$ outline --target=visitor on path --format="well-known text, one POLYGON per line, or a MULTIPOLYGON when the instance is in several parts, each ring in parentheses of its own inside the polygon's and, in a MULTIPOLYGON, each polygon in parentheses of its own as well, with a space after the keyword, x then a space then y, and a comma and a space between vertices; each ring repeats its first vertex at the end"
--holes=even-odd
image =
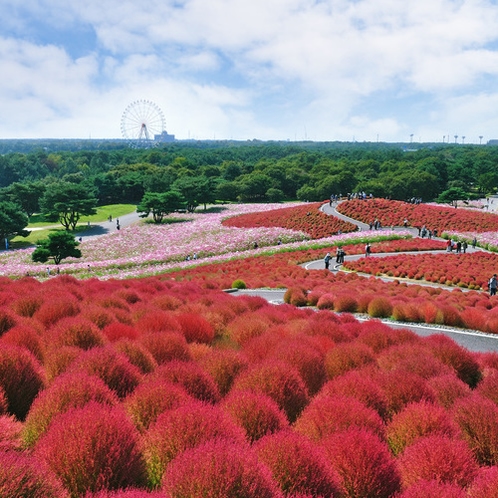
POLYGON ((331 257, 330 253, 328 252, 324 258, 325 268, 326 269, 328 270, 329 268, 331 257))
POLYGON ((475 236, 472 241, 472 245, 473 249, 475 249, 477 244, 477 240, 475 236))
POLYGON ((498 281, 497 276, 498 275, 494 274, 489 281, 489 290, 490 296, 492 296, 496 295, 497 288, 498 286, 498 281))
POLYGON ((371 252, 371 247, 370 243, 367 243, 365 247, 365 256, 368 257, 370 256, 371 252))
POLYGON ((463 241, 462 245, 462 249, 463 253, 466 253, 466 251, 468 247, 468 245, 466 241, 463 241))

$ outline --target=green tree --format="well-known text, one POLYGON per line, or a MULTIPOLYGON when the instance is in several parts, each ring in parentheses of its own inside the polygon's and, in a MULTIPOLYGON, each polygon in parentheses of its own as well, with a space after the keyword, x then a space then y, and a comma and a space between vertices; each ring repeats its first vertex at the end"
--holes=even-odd
POLYGON ((185 201, 181 193, 172 190, 164 193, 150 192, 145 193, 140 203, 137 207, 137 211, 141 217, 146 218, 151 212, 155 223, 161 223, 166 215, 170 213, 184 208, 185 204, 185 201))
POLYGON ((2 198, 4 198, 19 205, 28 218, 40 210, 40 200, 45 191, 45 185, 40 182, 27 182, 23 183, 17 182, 13 182, 10 186, 3 189, 0 194, 2 198))
POLYGON ((0 204, 0 244, 16 236, 26 237, 31 233, 24 228, 28 225, 28 217, 17 204, 7 201, 2 201, 0 204))
POLYGON ((48 238, 42 240, 37 243, 37 247, 32 254, 32 261, 45 263, 48 259, 53 258, 55 264, 58 265, 61 260, 69 257, 80 258, 81 256, 81 251, 77 248, 79 244, 75 239, 73 235, 66 231, 59 231, 49 234, 48 238))
POLYGON ((463 200, 468 199, 468 193, 460 187, 452 187, 447 190, 441 193, 437 198, 437 203, 446 203, 451 205, 457 208, 458 202, 459 200, 463 200))
POLYGON ((40 202, 42 213, 50 219, 55 219, 59 221, 66 230, 74 230, 81 216, 88 216, 96 213, 97 200, 92 191, 88 187, 83 184, 77 184, 66 182, 58 182, 48 186, 40 202))
POLYGON ((197 177, 183 176, 174 181, 172 188, 180 192, 185 199, 187 212, 194 212, 197 206, 201 203, 211 202, 214 194, 214 189, 211 189, 211 185, 208 179, 202 176, 197 177))

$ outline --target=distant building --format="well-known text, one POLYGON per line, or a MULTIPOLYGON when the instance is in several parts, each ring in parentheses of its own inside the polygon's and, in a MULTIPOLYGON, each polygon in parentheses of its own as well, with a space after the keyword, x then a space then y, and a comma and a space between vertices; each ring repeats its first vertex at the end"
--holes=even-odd
POLYGON ((166 131, 164 131, 160 134, 158 134, 154 135, 154 141, 159 142, 165 143, 170 142, 174 142, 175 140, 175 135, 168 134, 166 131))

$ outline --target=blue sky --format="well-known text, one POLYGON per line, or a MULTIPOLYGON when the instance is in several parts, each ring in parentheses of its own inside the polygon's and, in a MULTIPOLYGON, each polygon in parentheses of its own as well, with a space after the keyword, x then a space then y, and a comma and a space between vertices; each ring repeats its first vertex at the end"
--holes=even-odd
POLYGON ((207 0, 150 0, 143 2, 124 0, 0 0, 2 16, 0 39, 0 138, 119 138, 121 116, 130 103, 144 98, 160 106, 166 119, 166 130, 181 139, 220 139, 382 141, 452 141, 476 143, 498 137, 498 0, 207 0))

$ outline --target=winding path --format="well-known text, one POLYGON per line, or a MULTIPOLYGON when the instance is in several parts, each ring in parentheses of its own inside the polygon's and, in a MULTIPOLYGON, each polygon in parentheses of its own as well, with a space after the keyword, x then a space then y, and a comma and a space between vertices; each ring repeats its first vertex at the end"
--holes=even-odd
MULTIPOLYGON (((425 324, 396 322, 389 320, 380 320, 393 328, 400 328, 409 329, 421 336, 428 336, 437 333, 443 333, 462 346, 472 351, 498 351, 498 336, 477 331, 425 324)), ((258 295, 275 304, 282 304, 285 290, 270 290, 259 289, 238 291, 234 294, 241 294, 258 295)), ((335 210, 335 206, 324 204, 321 211, 357 225, 361 231, 370 231, 369 225, 345 216, 335 210)), ((441 287, 451 291, 454 287, 427 282, 385 277, 378 277, 385 281, 402 280, 408 284, 437 287, 441 287)), ((324 270, 324 260, 320 259, 301 265, 308 270, 324 270)), ((345 256, 347 260, 355 260, 365 256, 362 254, 345 256)), ((393 253, 371 253, 371 257, 385 257, 393 253)), ((342 271, 340 264, 333 264, 330 269, 334 272, 342 271)), ((418 237, 418 228, 408 228, 414 236, 418 237)), ((467 251, 472 252, 483 251, 483 249, 469 247, 467 251)), ((360 316, 356 316, 359 321, 366 321, 372 319, 360 316)), ((406 231, 405 227, 394 227, 394 231, 406 231)), ((403 254, 421 254, 417 251, 403 254)), ((391 231, 391 229, 382 229, 380 231, 391 231)), ((432 251, 440 253, 442 251, 432 251)))

